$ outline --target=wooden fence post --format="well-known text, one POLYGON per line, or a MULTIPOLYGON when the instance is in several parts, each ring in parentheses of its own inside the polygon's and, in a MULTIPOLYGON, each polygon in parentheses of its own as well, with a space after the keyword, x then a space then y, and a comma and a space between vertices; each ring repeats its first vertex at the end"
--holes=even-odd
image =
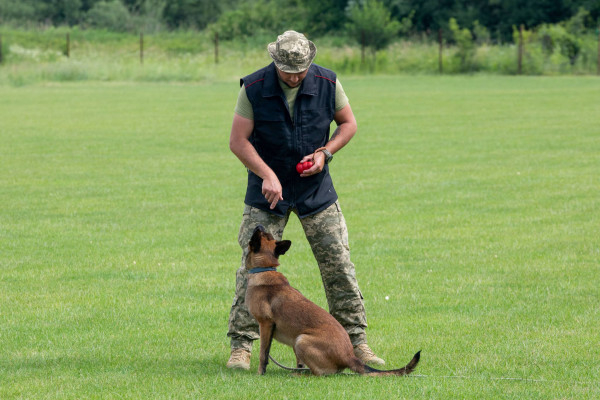
POLYGON ((365 62, 365 40, 365 34, 364 30, 362 31, 361 32, 361 66, 364 66, 365 62))
POLYGON ((3 55, 2 40, 2 36, 0 33, 0 64, 2 64, 3 60, 3 55))
POLYGON ((215 48, 215 64, 218 64, 219 62, 219 36, 218 32, 215 32, 214 42, 215 48))
POLYGON ((70 56, 70 33, 66 33, 66 43, 65 54, 68 59, 70 56))
MULTIPOLYGON (((597 68, 597 75, 599 75, 600 77, 600 26, 599 26, 597 31, 598 35, 598 51, 597 68)), ((1 61, 1 57, 0 55, 0 59, 1 61)), ((0 42, 1 44, 1 40, 0 42)))
POLYGON ((443 44, 442 31, 441 27, 438 31, 439 52, 439 73, 442 74, 443 74, 443 44))
POLYGON ((521 24, 519 30, 519 34, 518 55, 518 74, 521 75, 522 73, 522 67, 523 47, 523 34, 524 26, 525 25, 521 24))
POLYGON ((143 64, 144 60, 144 41, 143 32, 140 32, 140 64, 144 65, 143 64))

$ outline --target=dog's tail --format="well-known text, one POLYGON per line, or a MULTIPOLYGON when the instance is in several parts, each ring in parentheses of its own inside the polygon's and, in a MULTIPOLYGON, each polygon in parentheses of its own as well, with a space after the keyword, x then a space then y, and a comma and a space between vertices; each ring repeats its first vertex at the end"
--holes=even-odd
POLYGON ((420 359, 420 355, 421 351, 418 351, 413 357, 412 359, 405 367, 398 369, 384 371, 378 370, 368 366, 369 365, 364 365, 364 369, 362 373, 366 375, 373 376, 400 376, 407 375, 413 372, 418 364, 420 359))

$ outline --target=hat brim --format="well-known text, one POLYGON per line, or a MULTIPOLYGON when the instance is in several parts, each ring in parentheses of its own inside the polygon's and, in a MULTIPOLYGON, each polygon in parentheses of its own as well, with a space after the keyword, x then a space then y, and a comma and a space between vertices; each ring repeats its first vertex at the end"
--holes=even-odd
POLYGON ((291 65, 287 64, 282 60, 278 57, 276 49, 277 49, 277 43, 273 42, 268 45, 268 51, 276 66, 280 70, 287 73, 299 73, 303 72, 309 68, 313 61, 316 55, 317 50, 316 47, 312 41, 308 41, 309 45, 309 57, 306 62, 298 65, 291 65))

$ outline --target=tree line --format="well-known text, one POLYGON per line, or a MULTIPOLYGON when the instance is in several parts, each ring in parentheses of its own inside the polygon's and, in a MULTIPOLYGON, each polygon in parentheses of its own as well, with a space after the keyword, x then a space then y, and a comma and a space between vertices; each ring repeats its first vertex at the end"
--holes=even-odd
POLYGON ((532 0, 525 2, 517 0, 289 0, 19 0, 0 0, 0 23, 24 26, 74 26, 98 28, 117 31, 139 31, 154 32, 162 30, 190 29, 219 31, 223 39, 243 38, 266 32, 275 32, 292 28, 314 37, 331 34, 338 35, 354 32, 354 36, 360 35, 360 24, 367 24, 375 18, 377 24, 384 23, 382 36, 396 36, 436 32, 440 29, 450 33, 452 19, 459 26, 468 28, 476 35, 477 30, 484 33, 489 40, 496 42, 513 41, 514 27, 523 25, 528 29, 544 24, 552 24, 568 20, 585 9, 584 27, 595 30, 600 22, 600 2, 596 0, 532 0))

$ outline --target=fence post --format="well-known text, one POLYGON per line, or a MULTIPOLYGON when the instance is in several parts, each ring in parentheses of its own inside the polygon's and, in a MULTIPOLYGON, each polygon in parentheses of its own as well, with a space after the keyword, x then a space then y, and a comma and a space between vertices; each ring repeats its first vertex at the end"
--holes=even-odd
POLYGON ((364 66, 365 62, 365 34, 364 30, 362 31, 361 32, 361 66, 364 66))
POLYGON ((2 40, 2 36, 0 33, 0 64, 2 64, 3 60, 3 55, 2 40))
POLYGON ((142 64, 143 66, 144 58, 144 41, 143 32, 140 32, 140 41, 139 39, 140 45, 140 64, 142 64))
POLYGON ((70 33, 66 33, 66 43, 65 54, 68 59, 70 56, 70 33))
POLYGON ((215 46, 215 64, 218 64, 219 62, 219 36, 218 32, 215 32, 214 44, 215 46))
POLYGON ((442 30, 441 27, 438 31, 439 52, 439 73, 442 74, 443 74, 443 43, 442 34, 442 30))
POLYGON ((522 67, 523 47, 523 34, 524 26, 525 25, 521 24, 519 30, 519 34, 518 55, 518 74, 521 75, 522 73, 522 67))

